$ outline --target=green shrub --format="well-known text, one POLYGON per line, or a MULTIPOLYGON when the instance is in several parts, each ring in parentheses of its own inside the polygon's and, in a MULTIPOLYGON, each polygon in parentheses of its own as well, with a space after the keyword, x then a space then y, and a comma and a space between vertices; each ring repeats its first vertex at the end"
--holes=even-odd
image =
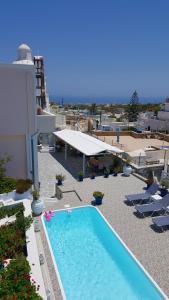
POLYGON ((65 179, 65 175, 60 174, 56 174, 56 180, 64 181, 65 179))
POLYGON ((21 203, 17 204, 8 206, 4 206, 0 208, 0 219, 5 218, 7 216, 9 217, 16 214, 20 212, 23 212, 24 210, 24 208, 23 203, 21 203))
POLYGON ((82 171, 80 171, 79 173, 78 171, 78 176, 80 177, 84 177, 82 176, 84 175, 82 171))
POLYGON ((5 164, 6 166, 6 162, 7 164, 11 159, 12 158, 8 155, 6 155, 2 158, 0 158, 0 178, 1 178, 5 177, 6 169, 5 164))
POLYGON ((30 226, 32 222, 32 220, 31 216, 26 217, 25 218, 23 213, 24 209, 23 204, 13 206, 0 208, 0 218, 4 218, 6 216, 10 216, 15 215, 16 217, 16 221, 8 225, 1 226, 0 229, 0 261, 1 263, 4 259, 11 258, 16 258, 19 256, 24 254, 24 248, 26 245, 25 236, 25 232, 30 226))
POLYGON ((9 300, 43 300, 37 293, 39 289, 39 285, 36 286, 36 283, 30 275, 30 267, 28 262, 24 256, 25 252, 24 250, 26 246, 25 234, 25 230, 27 230, 32 222, 31 216, 25 217, 23 216, 24 207, 22 203, 18 204, 0 208, 0 218, 3 218, 5 216, 9 216, 16 215, 16 221, 8 225, 0 226, 0 263, 3 267, 6 259, 12 259, 9 265, 5 268, 0 268, 0 299, 9 300))
POLYGON ((38 289, 39 291, 39 286, 36 286, 34 281, 29 274, 30 272, 30 268, 29 264, 25 258, 21 256, 21 258, 14 260, 12 260, 8 266, 4 269, 0 271, 0 291, 1 299, 12 300, 12 299, 19 300, 42 300, 42 299, 37 293, 38 289))
POLYGON ((25 244, 25 239, 23 238, 22 231, 16 228, 15 224, 13 222, 12 224, 3 226, 1 226, 0 233, 0 242, 1 240, 0 247, 0 262, 1 262, 5 259, 9 258, 11 259, 16 258, 21 255, 23 255, 23 251, 25 244))
POLYGON ((38 200, 40 195, 38 190, 34 189, 36 190, 33 190, 31 194, 32 194, 33 198, 33 200, 38 200))
POLYGON ((16 193, 21 194, 25 192, 30 189, 32 185, 32 181, 29 179, 23 180, 25 179, 18 179, 16 185, 16 193))
POLYGON ((99 191, 95 191, 93 194, 93 197, 96 198, 103 198, 104 196, 104 194, 103 193, 99 191))
POLYGON ((161 183, 161 186, 166 189, 168 189, 169 187, 169 179, 167 178, 163 178, 160 183, 161 183))
POLYGON ((4 177, 5 178, 1 178, 0 181, 0 194, 7 193, 11 192, 11 191, 15 190, 16 186, 16 180, 12 178, 4 177))

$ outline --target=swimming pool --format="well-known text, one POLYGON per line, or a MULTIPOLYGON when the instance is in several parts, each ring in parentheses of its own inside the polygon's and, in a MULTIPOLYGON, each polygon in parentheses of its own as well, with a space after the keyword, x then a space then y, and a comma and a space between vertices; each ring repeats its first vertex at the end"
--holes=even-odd
POLYGON ((137 262, 115 232, 96 208, 90 206, 75 208, 70 212, 63 210, 55 211, 55 216, 48 223, 43 216, 43 222, 49 245, 56 269, 63 296, 66 300, 101 300, 124 299, 128 300, 139 299, 165 299, 165 295, 160 291, 156 285, 143 270, 139 263, 137 262))

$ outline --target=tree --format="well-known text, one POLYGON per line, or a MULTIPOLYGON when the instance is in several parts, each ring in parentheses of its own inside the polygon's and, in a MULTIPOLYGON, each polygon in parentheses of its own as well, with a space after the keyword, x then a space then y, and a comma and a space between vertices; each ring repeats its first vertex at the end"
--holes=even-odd
POLYGON ((5 166, 11 159, 12 158, 8 155, 4 155, 4 156, 2 159, 0 156, 0 178, 3 178, 5 175, 6 170, 5 166))
POLYGON ((95 114, 96 112, 96 103, 92 103, 90 107, 89 106, 89 110, 91 114, 95 114))
POLYGON ((132 122, 137 120, 137 116, 139 112, 139 99, 136 89, 132 95, 130 102, 128 106, 127 112, 128 118, 129 121, 132 122))

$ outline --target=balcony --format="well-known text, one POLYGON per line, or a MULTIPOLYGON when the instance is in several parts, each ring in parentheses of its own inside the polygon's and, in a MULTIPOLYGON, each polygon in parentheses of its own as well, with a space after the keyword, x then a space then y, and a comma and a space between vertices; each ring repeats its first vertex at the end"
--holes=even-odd
POLYGON ((44 110, 43 110, 41 114, 39 115, 37 115, 37 126, 39 133, 50 133, 54 131, 55 131, 56 125, 56 115, 53 114, 44 110))

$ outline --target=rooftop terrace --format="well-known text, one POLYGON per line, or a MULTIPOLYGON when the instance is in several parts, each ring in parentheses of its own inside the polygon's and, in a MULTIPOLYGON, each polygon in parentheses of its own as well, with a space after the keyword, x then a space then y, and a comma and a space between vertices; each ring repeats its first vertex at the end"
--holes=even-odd
MULTIPOLYGON (((45 200, 46 210, 64 208, 64 204, 70 204, 71 207, 90 204, 92 199, 92 195, 95 190, 100 190, 105 194, 102 205, 99 208, 110 224, 115 229, 122 239, 140 262, 166 294, 169 296, 168 273, 169 275, 169 257, 168 253, 169 245, 169 230, 162 233, 155 232, 151 227, 152 222, 151 217, 140 219, 133 214, 134 210, 134 207, 127 206, 123 201, 126 194, 134 193, 143 191, 144 183, 134 176, 124 177, 120 175, 116 177, 111 176, 107 179, 100 176, 93 180, 89 178, 85 178, 83 182, 78 182, 72 174, 67 170, 68 165, 62 166, 62 153, 57 153, 56 158, 48 153, 39 153, 39 161, 41 188, 41 197, 45 200), (63 194, 63 198, 60 201, 53 197, 54 191, 55 177, 56 173, 61 173, 67 176, 64 182, 63 191, 72 191, 63 194), (82 201, 81 202, 73 190, 77 192, 82 201)), ((41 231, 41 236, 49 272, 56 300, 61 300, 62 298, 57 278, 54 269, 43 229, 41 231)), ((74 168, 78 169, 79 159, 73 159, 68 161, 69 166, 69 170, 74 168)))
POLYGON ((158 139, 150 138, 135 138, 131 136, 120 136, 119 143, 118 145, 116 136, 99 136, 99 139, 111 145, 117 146, 118 147, 123 150, 127 152, 132 151, 139 149, 144 149, 151 146, 152 147, 160 148, 162 146, 169 146, 169 142, 163 141, 158 139))

